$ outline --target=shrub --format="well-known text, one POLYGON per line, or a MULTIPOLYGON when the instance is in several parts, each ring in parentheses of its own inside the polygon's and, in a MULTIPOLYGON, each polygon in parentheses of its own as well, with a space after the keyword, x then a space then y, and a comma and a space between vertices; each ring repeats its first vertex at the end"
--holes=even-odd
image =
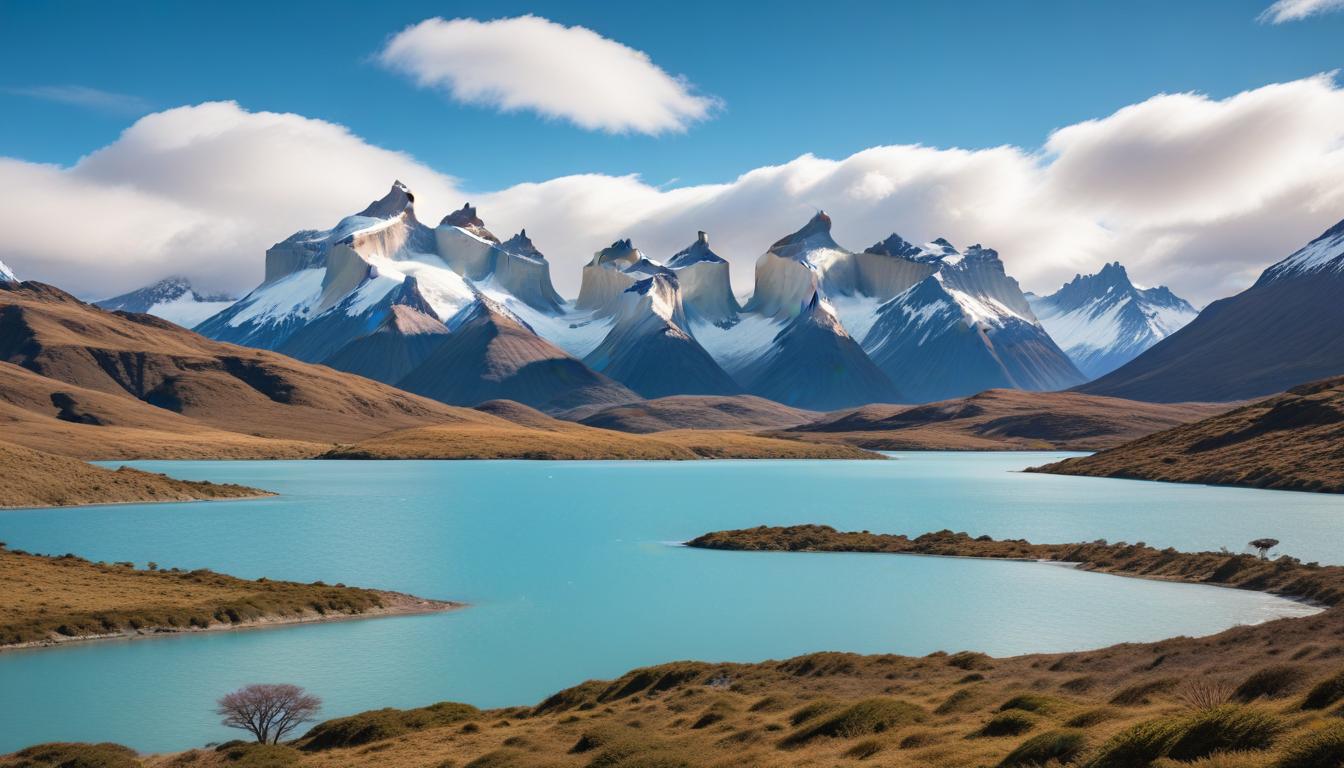
POLYGON ((1307 677, 1307 671, 1300 666, 1290 665, 1273 665, 1254 672, 1236 688, 1232 695, 1233 699, 1245 703, 1260 698, 1279 698, 1295 690, 1307 677))
POLYGON ((390 708, 370 711, 321 723, 313 727, 300 741, 300 748, 306 751, 314 751, 367 744, 423 729, 447 725, 474 717, 480 712, 474 706, 450 702, 441 702, 424 708, 404 710, 390 708))
POLYGON ((1279 760, 1274 764, 1275 768, 1336 768, 1344 763, 1344 723, 1336 723, 1321 730, 1298 738, 1288 744, 1279 760))
POLYGON ((925 710, 915 705, 901 700, 885 698, 873 698, 861 701, 825 718, 820 722, 788 737, 784 743, 785 747, 801 744, 819 737, 852 738, 880 733, 903 725, 923 721, 926 717, 925 710))
POLYGON ((135 751, 121 745, 110 743, 87 744, 83 743, 48 743, 33 746, 15 753, 14 757, 19 759, 16 764, 22 768, 90 768, 141 768, 135 751))
POLYGON ((1011 710, 1018 710, 1042 714, 1057 710, 1064 704, 1060 700, 1037 694, 1023 694, 1014 697, 1005 702, 999 707, 999 711, 1003 712, 1011 710))
POLYGON ((954 691, 940 704, 934 710, 936 714, 946 714, 969 711, 977 708, 974 701, 977 697, 977 693, 973 689, 963 688, 954 691))
POLYGON ((1020 735, 1032 729, 1036 725, 1036 720, 1028 714, 1019 710, 1011 710, 997 714, 971 735, 975 737, 999 737, 1020 735))
POLYGON ((1264 711, 1237 705, 1226 705, 1198 713, 1183 722, 1183 732, 1173 744, 1167 755, 1176 760, 1188 761, 1222 752, 1261 750, 1268 748, 1283 729, 1283 725, 1278 718, 1264 711))
POLYGON ((1115 717, 1116 712, 1108 708, 1103 707, 1086 710, 1077 714, 1065 721, 1064 726, 1071 728, 1087 728, 1115 717))
POLYGON ((1148 765, 1168 752, 1171 746, 1180 735, 1180 723, 1169 718, 1141 723, 1121 731, 1105 742, 1089 764, 1089 768, 1134 768, 1148 765))
POLYGON ((789 720, 791 725, 798 726, 823 714, 834 711, 840 707, 839 703, 832 700, 822 699, 805 705, 791 714, 789 720))
POLYGON ((1081 731, 1073 730, 1053 730, 1029 738, 1007 755, 999 764, 1003 768, 1044 765, 1052 761, 1062 764, 1070 763, 1076 760, 1085 747, 1085 738, 1081 731))
POLYGON ((290 746, 269 744, 250 743, 232 747, 222 752, 225 758, 230 761, 230 768, 285 768, 298 764, 301 754, 290 746))
POLYGON ((950 666, 969 671, 974 670, 984 670, 991 669, 993 665, 990 657, 984 653, 964 651, 949 656, 946 663, 950 666))
POLYGON ((1323 709, 1344 698, 1344 670, 1341 671, 1315 685, 1309 692, 1302 706, 1303 709, 1323 709))

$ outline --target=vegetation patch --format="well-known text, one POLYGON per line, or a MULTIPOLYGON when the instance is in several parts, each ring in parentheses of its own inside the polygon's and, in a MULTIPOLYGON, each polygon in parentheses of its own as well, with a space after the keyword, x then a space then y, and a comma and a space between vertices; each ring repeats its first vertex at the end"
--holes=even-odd
POLYGON ((1086 747, 1086 736, 1079 730, 1069 729, 1048 731, 1027 739, 1005 757, 999 764, 1003 768, 1016 768, 1020 766, 1035 766, 1074 763, 1086 747))
POLYGON ((783 746, 798 746, 820 737, 839 738, 856 738, 885 732, 901 726, 924 721, 928 715, 922 708, 902 700, 886 698, 873 698, 861 701, 824 718, 817 724, 809 726, 785 739, 783 746))
POLYGON ((1014 710, 997 713, 978 730, 970 735, 974 737, 1000 737, 1022 735, 1036 726, 1036 719, 1025 712, 1014 710))
POLYGON ((310 730, 299 742, 299 747, 307 752, 363 745, 391 738, 415 731, 448 725, 474 718, 480 713, 475 707, 461 703, 441 702, 424 708, 401 710, 390 708, 370 711, 321 723, 310 730))
POLYGON ((13 754, 13 762, 6 764, 15 768, 140 768, 141 764, 135 751, 124 746, 110 743, 87 744, 81 743, 49 743, 32 746, 13 754))
POLYGON ((1283 754, 1275 764, 1275 768, 1337 768, 1344 763, 1344 722, 1335 722, 1317 731, 1299 737, 1288 744, 1283 754))
POLYGON ((1307 671, 1303 666, 1278 664, 1265 667, 1253 673, 1235 689, 1231 696, 1236 700, 1245 703, 1261 698, 1280 698, 1294 692, 1308 677, 1307 671))
POLYGON ((1344 670, 1340 670, 1330 677, 1313 686, 1307 695, 1302 707, 1309 710, 1322 709, 1328 707, 1344 698, 1344 670))

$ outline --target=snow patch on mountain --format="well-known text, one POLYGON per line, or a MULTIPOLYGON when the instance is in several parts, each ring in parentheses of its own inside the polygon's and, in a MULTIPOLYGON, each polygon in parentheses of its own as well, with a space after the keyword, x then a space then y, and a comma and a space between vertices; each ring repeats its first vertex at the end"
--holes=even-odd
POLYGON ((13 270, 2 261, 0 261, 0 282, 17 283, 19 281, 13 270))
POLYGON ((1319 271, 1344 272, 1344 221, 1340 221, 1321 235, 1290 256, 1266 270, 1258 281, 1257 285, 1319 271))
POLYGON ((135 291, 93 303, 105 309, 151 314, 187 328, 192 328, 233 303, 234 298, 226 295, 197 292, 186 278, 170 277, 135 291))

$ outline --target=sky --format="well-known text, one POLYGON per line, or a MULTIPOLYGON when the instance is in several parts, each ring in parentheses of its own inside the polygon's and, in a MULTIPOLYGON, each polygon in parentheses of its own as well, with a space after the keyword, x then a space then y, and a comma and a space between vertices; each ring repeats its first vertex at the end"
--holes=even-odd
POLYGON ((524 226, 551 260, 556 287, 573 296, 583 260, 617 237, 631 236, 651 257, 665 259, 704 229, 732 264, 735 289, 748 293, 755 257, 824 206, 842 245, 858 250, 890 234, 996 247, 1025 288, 1048 292, 1076 273, 1119 259, 1139 283, 1166 283, 1199 305, 1228 294, 1344 216, 1344 3, 1339 0, 1133 2, 727 3, 85 3, 0 1, 0 230, 0 258, 23 277, 49 281, 89 297, 130 289, 168 274, 186 274, 205 287, 245 292, 260 280, 265 247, 300 229, 329 227, 403 179, 416 191, 418 216, 429 225, 470 199, 501 238, 524 226))

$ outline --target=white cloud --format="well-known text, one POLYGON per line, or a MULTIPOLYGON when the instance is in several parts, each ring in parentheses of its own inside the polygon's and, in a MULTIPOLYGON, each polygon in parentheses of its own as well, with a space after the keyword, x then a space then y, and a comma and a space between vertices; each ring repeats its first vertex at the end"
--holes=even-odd
POLYGON ((1285 22, 1301 20, 1313 16, 1344 9, 1344 0, 1277 0, 1259 15, 1258 20, 1264 23, 1280 24, 1285 22))
POLYGON ((378 56, 384 65, 412 76, 420 87, 440 88, 460 102, 497 107, 504 111, 532 110, 547 117, 565 119, 585 129, 652 134, 685 130, 689 124, 707 118, 716 106, 717 100, 694 93, 690 84, 655 65, 646 54, 579 26, 568 27, 530 15, 482 22, 474 19, 429 19, 406 29, 394 36, 378 56))
POLYGON ((1344 216, 1344 89, 1326 75, 1260 88, 1220 100, 1192 94, 1160 95, 1101 118, 1060 128, 1036 150, 1005 146, 980 151, 912 145, 875 147, 838 160, 805 155, 779 165, 756 168, 722 184, 659 188, 632 176, 575 175, 496 190, 463 192, 457 181, 401 153, 370 145, 341 126, 296 115, 247 111, 232 103, 211 103, 146 115, 114 142, 67 168, 0 159, 0 187, 10 191, 0 209, 0 258, 25 277, 56 283, 87 296, 116 294, 171 273, 185 273, 212 287, 244 290, 259 282, 265 248, 301 228, 326 228, 383 193, 396 177, 416 192, 419 217, 430 225, 468 199, 477 204, 488 226, 502 237, 525 227, 550 260, 556 285, 565 296, 577 293, 581 266, 600 247, 628 235, 653 258, 666 259, 706 229, 717 252, 729 259, 738 292, 750 291, 755 259, 770 243, 800 226, 820 207, 832 213, 839 243, 858 250, 895 231, 914 241, 944 236, 961 246, 977 242, 999 249, 1010 272, 1031 290, 1052 290, 1076 272, 1095 271, 1105 261, 1118 260, 1144 285, 1165 284, 1201 304, 1245 288, 1265 266, 1284 257, 1344 216))
POLYGON ((137 96, 107 91, 80 85, 36 85, 4 88, 5 92, 21 96, 49 101, 101 111, 122 114, 142 114, 152 109, 147 101, 137 96))

